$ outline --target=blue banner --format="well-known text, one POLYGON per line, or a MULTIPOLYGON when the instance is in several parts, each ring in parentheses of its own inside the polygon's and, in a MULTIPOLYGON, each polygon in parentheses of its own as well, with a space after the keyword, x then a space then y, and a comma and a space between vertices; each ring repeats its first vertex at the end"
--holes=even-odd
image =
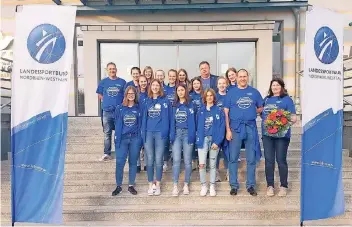
POLYGON ((12 169, 11 179, 12 201, 12 223, 19 222, 27 222, 57 224, 61 224, 63 219, 63 186, 68 114, 68 104, 69 84, 73 58, 73 41, 75 22, 76 7, 41 5, 25 5, 16 15, 16 24, 14 56, 14 67, 12 77, 11 135, 12 169))
POLYGON ((345 209, 342 176, 342 142, 343 120, 343 19, 341 15, 330 10, 312 6, 314 7, 310 10, 306 12, 305 60, 304 67, 304 75, 302 79, 302 123, 303 127, 302 144, 301 177, 301 222, 308 220, 314 220, 328 218, 343 214, 345 209))

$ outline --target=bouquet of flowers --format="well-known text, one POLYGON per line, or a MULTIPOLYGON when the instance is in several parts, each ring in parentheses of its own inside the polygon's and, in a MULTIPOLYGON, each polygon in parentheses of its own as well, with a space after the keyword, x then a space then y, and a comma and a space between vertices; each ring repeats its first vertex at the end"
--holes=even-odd
POLYGON ((264 122, 264 130, 263 134, 267 136, 276 137, 284 137, 288 131, 291 125, 291 112, 287 111, 280 109, 281 110, 273 109, 268 115, 264 122))

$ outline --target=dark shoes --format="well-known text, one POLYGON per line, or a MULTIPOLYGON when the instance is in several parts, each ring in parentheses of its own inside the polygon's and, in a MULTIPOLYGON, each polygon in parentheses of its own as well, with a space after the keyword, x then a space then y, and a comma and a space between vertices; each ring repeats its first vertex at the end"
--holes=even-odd
POLYGON ((237 189, 235 188, 231 188, 230 195, 237 195, 237 189))
POLYGON ((122 189, 120 186, 117 186, 115 190, 112 192, 112 196, 115 196, 121 193, 122 189))
POLYGON ((132 195, 137 195, 137 191, 135 190, 134 186, 130 186, 129 185, 128 190, 132 195))
MULTIPOLYGON (((115 190, 112 192, 112 196, 115 196, 121 193, 122 191, 122 190, 121 186, 117 186, 115 190)), ((134 186, 130 186, 129 185, 128 190, 132 195, 137 195, 137 191, 135 190, 134 186)))
POLYGON ((253 196, 257 196, 257 193, 253 187, 251 187, 247 189, 248 193, 253 196))
POLYGON ((141 171, 141 166, 137 166, 137 173, 140 173, 141 171))

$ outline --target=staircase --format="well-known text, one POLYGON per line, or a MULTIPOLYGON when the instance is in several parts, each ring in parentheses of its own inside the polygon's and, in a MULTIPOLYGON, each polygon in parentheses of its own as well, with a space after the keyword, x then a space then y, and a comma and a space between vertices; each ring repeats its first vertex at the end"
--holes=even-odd
MULTIPOLYGON (((238 196, 229 196, 229 182, 223 181, 217 184, 217 197, 200 197, 199 173, 194 171, 191 178, 190 195, 185 196, 173 197, 171 195, 173 185, 171 168, 163 175, 162 186, 162 194, 158 196, 147 196, 147 177, 144 171, 138 174, 136 178, 138 195, 134 196, 127 192, 127 185, 123 185, 123 193, 112 198, 111 193, 115 188, 115 160, 104 162, 98 161, 103 153, 103 135, 100 118, 96 117, 74 117, 69 119, 68 139, 65 168, 64 199, 64 226, 89 225, 102 226, 106 225, 165 226, 240 226, 244 225, 255 226, 275 225, 286 226, 299 226, 300 210, 300 169, 301 141, 300 136, 301 130, 300 121, 292 129, 292 135, 288 156, 289 170, 289 192, 287 197, 267 197, 264 169, 264 159, 259 163, 257 169, 257 181, 258 197, 252 197, 245 191, 246 161, 242 160, 239 169, 239 179, 241 186, 238 196)), ((305 225, 352 225, 352 160, 349 156, 348 150, 343 150, 343 177, 345 192, 346 211, 344 215, 326 220, 305 222, 305 225)), ((2 161, 1 186, 1 201, 2 205, 1 219, 2 225, 10 224, 11 219, 10 206, 10 174, 8 161, 2 161)), ((128 183, 128 165, 125 166, 124 183, 128 183)), ((278 171, 276 167, 275 182, 279 181, 278 171)), ((180 189, 182 189, 183 173, 180 177, 180 189)), ((221 178, 225 180, 225 171, 221 171, 221 178)), ((14 225, 23 225, 21 222, 14 225)))

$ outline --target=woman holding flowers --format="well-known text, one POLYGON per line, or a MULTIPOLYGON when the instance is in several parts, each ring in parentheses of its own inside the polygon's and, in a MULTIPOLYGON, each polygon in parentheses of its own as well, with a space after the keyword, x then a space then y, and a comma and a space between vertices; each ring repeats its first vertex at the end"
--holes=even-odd
POLYGON ((287 181, 288 177, 287 152, 290 141, 291 133, 290 126, 295 123, 297 119, 295 110, 295 106, 292 99, 288 96, 283 79, 276 78, 271 81, 269 89, 268 95, 264 100, 264 109, 261 116, 262 118, 262 131, 263 137, 262 137, 264 149, 265 163, 265 170, 267 185, 267 196, 274 196, 274 181, 275 159, 278 165, 280 180, 280 188, 278 196, 286 196, 288 185, 287 181))

